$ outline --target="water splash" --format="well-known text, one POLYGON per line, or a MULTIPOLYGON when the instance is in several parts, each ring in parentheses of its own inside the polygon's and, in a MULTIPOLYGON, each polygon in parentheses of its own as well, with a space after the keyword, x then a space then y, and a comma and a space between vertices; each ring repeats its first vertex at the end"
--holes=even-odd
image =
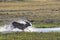
MULTIPOLYGON (((60 32, 60 28, 36 28, 32 27, 32 26, 32 24, 30 22, 31 26, 27 27, 28 28, 24 29, 25 32, 60 32)), ((14 28, 11 23, 10 25, 6 25, 2 27, 0 27, 0 32, 3 33, 8 33, 15 32, 19 32, 24 31, 22 30, 17 28, 14 28)), ((18 21, 16 22, 24 23, 25 25, 25 22, 23 21, 18 21)))

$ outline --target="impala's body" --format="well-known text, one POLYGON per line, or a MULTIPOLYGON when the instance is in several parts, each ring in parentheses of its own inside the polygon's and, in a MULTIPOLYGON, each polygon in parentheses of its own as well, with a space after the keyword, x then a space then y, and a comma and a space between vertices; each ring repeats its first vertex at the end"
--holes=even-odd
POLYGON ((31 26, 31 24, 29 22, 25 21, 24 20, 25 24, 17 22, 14 21, 12 24, 14 28, 18 28, 22 30, 23 30, 29 26, 31 26))

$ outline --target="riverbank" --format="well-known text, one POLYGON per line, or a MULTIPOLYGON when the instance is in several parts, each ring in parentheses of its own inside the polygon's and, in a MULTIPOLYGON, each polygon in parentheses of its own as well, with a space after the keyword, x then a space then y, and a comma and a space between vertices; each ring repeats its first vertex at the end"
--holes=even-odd
POLYGON ((40 33, 28 32, 15 32, 17 33, 13 33, 1 34, 0 32, 0 40, 60 40, 60 33, 53 32, 49 33, 40 33))

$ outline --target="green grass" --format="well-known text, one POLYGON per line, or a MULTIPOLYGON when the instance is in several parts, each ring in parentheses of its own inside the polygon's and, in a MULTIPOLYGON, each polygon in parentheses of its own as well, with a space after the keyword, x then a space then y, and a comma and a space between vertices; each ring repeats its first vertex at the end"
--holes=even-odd
POLYGON ((47 33, 36 33, 24 32, 18 32, 14 33, 10 33, 4 34, 0 33, 0 40, 60 40, 60 33, 53 33, 55 32, 47 33))
POLYGON ((42 28, 49 28, 60 27, 60 24, 44 24, 37 23, 33 24, 33 27, 42 28))

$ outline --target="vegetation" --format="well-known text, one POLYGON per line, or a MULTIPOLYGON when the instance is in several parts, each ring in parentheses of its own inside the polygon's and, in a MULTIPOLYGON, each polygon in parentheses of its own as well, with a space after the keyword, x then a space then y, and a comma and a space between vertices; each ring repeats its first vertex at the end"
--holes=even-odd
POLYGON ((39 2, 41 1, 37 2, 39 1, 32 2, 34 1, 28 2, 24 1, 26 2, 0 2, 0 24, 6 24, 7 22, 7 24, 13 20, 17 20, 15 19, 20 18, 31 20, 34 20, 33 25, 33 26, 40 27, 45 27, 43 28, 48 27, 52 27, 56 26, 54 27, 58 26, 56 27, 60 26, 60 2, 39 2), (38 25, 38 23, 39 23, 39 24, 38 25), (35 24, 36 24, 36 25, 35 26, 35 24))
MULTIPOLYGON (((33 27, 44 28, 46 28, 51 27, 49 28, 54 27, 59 27, 60 25, 60 2, 54 2, 55 0, 53 0, 53 1, 52 3, 52 0, 50 0, 50 2, 45 0, 46 1, 41 2, 42 0, 41 1, 37 0, 39 1, 34 0, 32 1, 25 2, 27 1, 19 2, 0 2, 0 26, 7 24, 9 24, 12 20, 16 20, 17 19, 18 20, 20 18, 31 20, 35 21, 31 24, 33 24, 33 27)), ((7 34, 0 33, 0 40, 60 40, 60 33, 59 32, 55 33, 57 32, 44 33, 40 32, 42 33, 28 32, 18 32, 14 33, 5 33, 7 34)), ((19 1, 21 0, 17 0, 19 1)), ((0 1, 1 1, 2 0, 0 0, 0 1)), ((5 0, 3 0, 3 1, 4 1, 5 0)), ((6 0, 6 1, 7 1, 8 0, 6 0)), ((9 0, 9 1, 10 1, 11 0, 9 0)), ((15 1, 16 0, 14 0, 14 1, 15 1)), ((58 1, 60 0, 57 0, 58 1)))
POLYGON ((0 33, 0 40, 60 40, 60 33, 54 33, 56 32, 48 33, 40 33, 28 32, 18 32, 14 33, 10 33, 4 34, 0 33))
POLYGON ((34 22, 33 27, 40 28, 49 28, 60 27, 60 24, 43 24, 39 23, 35 23, 34 22))

